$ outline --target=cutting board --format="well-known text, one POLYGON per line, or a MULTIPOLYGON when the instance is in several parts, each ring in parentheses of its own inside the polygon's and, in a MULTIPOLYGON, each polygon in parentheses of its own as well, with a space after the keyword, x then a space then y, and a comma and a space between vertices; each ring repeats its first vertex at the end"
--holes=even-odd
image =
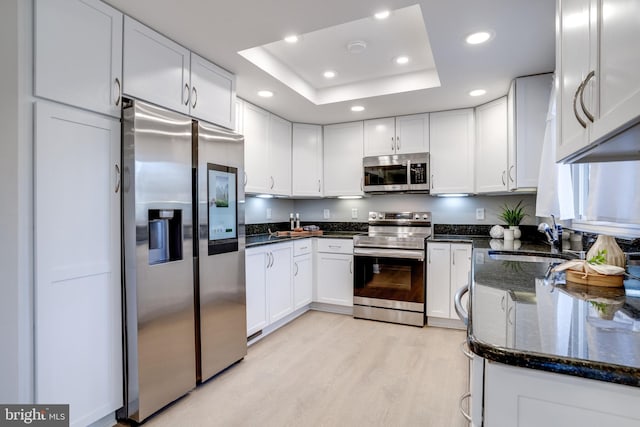
POLYGON ((579 272, 571 270, 566 270, 566 281, 590 286, 611 287, 620 287, 624 286, 623 279, 624 281, 624 275, 603 275, 595 273, 589 273, 585 278, 583 272, 579 272))
POLYGON ((318 236, 323 234, 323 230, 317 230, 315 231, 278 231, 277 234, 278 237, 295 237, 314 236, 318 236))

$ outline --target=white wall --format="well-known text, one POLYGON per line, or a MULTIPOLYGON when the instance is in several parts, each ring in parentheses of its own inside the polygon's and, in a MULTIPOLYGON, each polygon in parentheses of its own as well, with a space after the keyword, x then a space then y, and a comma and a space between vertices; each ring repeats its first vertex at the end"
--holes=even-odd
POLYGON ((247 224, 288 221, 289 212, 299 212, 302 221, 322 222, 327 221, 343 222, 347 221, 360 222, 367 222, 368 211, 431 211, 433 215, 433 222, 437 224, 480 224, 491 225, 501 223, 498 217, 504 204, 514 206, 522 199, 527 215, 523 221, 523 225, 533 225, 537 224, 535 216, 535 195, 483 196, 456 198, 447 198, 424 195, 392 195, 376 195, 361 199, 345 200, 337 199, 301 200, 269 199, 259 199, 252 197, 247 197, 247 209, 246 218, 247 224), (485 212, 485 220, 476 220, 476 208, 483 208, 485 212), (273 220, 267 220, 265 216, 267 206, 272 209, 273 220), (323 219, 324 209, 330 209, 330 219, 323 219), (358 217, 353 220, 352 215, 352 208, 358 209, 358 217))
POLYGON ((32 264, 33 217, 32 212, 32 151, 31 100, 30 96, 32 72, 31 57, 31 2, 22 0, 3 0, 0 4, 0 83, 2 98, 0 105, 0 128, 2 132, 0 143, 0 249, 0 403, 28 403, 33 401, 33 381, 32 264))

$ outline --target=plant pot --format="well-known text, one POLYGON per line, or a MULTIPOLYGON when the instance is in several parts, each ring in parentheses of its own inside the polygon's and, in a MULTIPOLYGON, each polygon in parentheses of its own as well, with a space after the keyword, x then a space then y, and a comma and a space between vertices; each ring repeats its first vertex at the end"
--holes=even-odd
POLYGON ((515 225, 517 226, 509 226, 509 229, 513 230, 514 238, 515 239, 520 239, 521 235, 521 231, 519 228, 519 226, 515 225))
POLYGON ((505 242, 514 240, 514 230, 510 228, 504 230, 504 240, 505 242))

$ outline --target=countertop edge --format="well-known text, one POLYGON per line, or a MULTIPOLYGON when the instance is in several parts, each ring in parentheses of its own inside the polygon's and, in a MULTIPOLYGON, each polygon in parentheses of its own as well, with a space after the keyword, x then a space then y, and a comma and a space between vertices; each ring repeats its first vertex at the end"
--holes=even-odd
POLYGON ((468 336, 469 346, 473 353, 486 359, 508 365, 579 377, 629 386, 640 387, 640 369, 618 365, 568 358, 560 358, 547 356, 537 353, 511 351, 500 347, 496 347, 475 339, 472 334, 468 336))
POLYGON ((274 238, 273 240, 267 240, 251 242, 251 238, 258 238, 267 239, 270 237, 267 235, 260 235, 246 236, 246 248, 250 248, 255 247, 273 244, 284 243, 296 240, 306 239, 313 238, 324 238, 343 239, 347 239, 351 240, 356 234, 360 234, 362 232, 353 232, 353 234, 342 232, 336 234, 326 233, 321 235, 299 236, 286 236, 274 238))

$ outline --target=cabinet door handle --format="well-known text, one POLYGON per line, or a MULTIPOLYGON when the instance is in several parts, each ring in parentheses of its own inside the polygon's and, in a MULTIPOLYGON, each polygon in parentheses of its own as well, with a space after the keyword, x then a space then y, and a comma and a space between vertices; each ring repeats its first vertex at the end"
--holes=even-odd
POLYGON ((361 178, 360 183, 360 188, 362 192, 363 190, 363 179, 365 178, 361 178))
POLYGON ((244 172, 244 187, 246 187, 248 180, 248 176, 246 172, 244 172))
POLYGON ((582 89, 580 91, 580 102, 582 110, 588 119, 593 123, 594 121, 594 117, 588 110, 584 102, 584 91, 587 85, 591 78, 595 77, 595 71, 592 70, 587 76, 584 81, 582 85, 582 89))
POLYGON ((271 183, 270 188, 271 189, 273 189, 275 184, 275 180, 274 180, 273 176, 270 176, 271 183))
POLYGON ((505 296, 503 295, 501 299, 501 303, 500 303, 502 311, 505 311, 505 296))
POLYGON ((400 138, 396 136, 396 150, 400 150, 401 147, 400 142, 400 138))
POLYGON ((189 105, 190 90, 189 85, 188 83, 185 83, 185 86, 183 91, 184 101, 184 105, 189 105))
POLYGON ((452 253, 452 265, 456 266, 455 265, 455 252, 456 254, 455 249, 452 253))
POLYGON ((428 254, 428 263, 431 264, 431 257, 432 251, 433 250, 429 249, 428 254))
POLYGON ((294 277, 297 277, 298 273, 298 266, 297 261, 295 264, 294 262, 295 270, 294 277))
POLYGON ((511 315, 513 308, 513 306, 510 306, 507 313, 507 320, 510 325, 513 325, 512 318, 511 320, 511 315))
POLYGON ((583 87, 584 83, 584 80, 578 87, 574 95, 573 102, 573 108, 574 114, 576 118, 582 127, 586 129, 587 123, 579 116, 576 105, 578 97, 583 87))
POLYGON ((115 86, 117 86, 116 93, 115 106, 119 106, 121 99, 121 85, 120 81, 118 77, 116 77, 115 80, 115 86))
POLYGON ((515 166, 516 165, 511 165, 509 168, 508 176, 509 180, 513 183, 515 183, 515 179, 512 176, 512 171, 514 170, 515 166))
POLYGON ((121 173, 119 165, 116 162, 115 167, 116 179, 116 183, 114 191, 116 193, 118 193, 120 189, 121 183, 121 173))
POLYGON ((459 408, 462 415, 467 421, 471 423, 472 422, 472 418, 471 417, 463 408, 464 401, 471 397, 471 393, 467 392, 461 396, 459 403, 459 408))
POLYGON ((351 260, 349 264, 350 274, 353 274, 353 261, 351 260))
POLYGON ((197 99, 198 101, 197 91, 194 85, 192 88, 192 97, 193 99, 192 108, 196 109, 197 99))
POLYGON ((394 137, 391 137, 391 150, 395 150, 395 148, 394 137))
POLYGON ((431 178, 431 189, 435 188, 434 187, 434 176, 432 173, 431 178))
POLYGON ((505 186, 506 184, 505 178, 506 174, 506 172, 507 171, 503 170, 501 176, 502 185, 505 186))
POLYGON ((321 191, 321 181, 322 180, 318 179, 318 193, 322 192, 321 191))

